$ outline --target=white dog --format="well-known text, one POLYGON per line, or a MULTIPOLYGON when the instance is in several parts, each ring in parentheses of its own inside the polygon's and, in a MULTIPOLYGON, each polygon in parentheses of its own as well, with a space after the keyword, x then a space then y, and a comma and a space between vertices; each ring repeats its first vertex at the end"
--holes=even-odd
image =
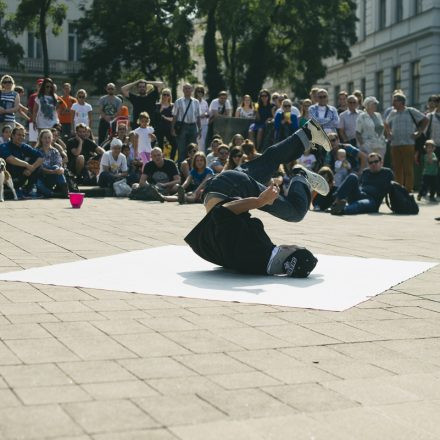
POLYGON ((4 159, 0 157, 0 202, 4 202, 4 184, 6 183, 12 192, 13 194, 14 200, 18 200, 16 192, 14 186, 13 181, 9 173, 6 169, 6 163, 4 159))

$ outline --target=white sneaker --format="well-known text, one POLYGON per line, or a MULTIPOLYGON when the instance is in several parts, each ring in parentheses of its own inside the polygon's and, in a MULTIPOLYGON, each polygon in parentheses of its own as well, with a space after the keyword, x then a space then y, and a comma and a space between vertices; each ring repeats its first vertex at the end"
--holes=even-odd
POLYGON ((326 133, 315 119, 311 118, 306 123, 304 126, 310 130, 312 137, 310 141, 312 143, 315 145, 321 146, 328 152, 332 150, 331 143, 326 133))
POLYGON ((324 196, 328 194, 330 190, 329 185, 325 178, 322 176, 309 170, 302 165, 296 164, 293 169, 301 169, 306 175, 306 177, 312 189, 318 193, 324 196))

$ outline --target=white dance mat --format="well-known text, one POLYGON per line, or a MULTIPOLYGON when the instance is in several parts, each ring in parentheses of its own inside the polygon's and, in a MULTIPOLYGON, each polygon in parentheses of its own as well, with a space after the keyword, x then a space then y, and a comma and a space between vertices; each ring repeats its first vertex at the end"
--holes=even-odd
POLYGON ((338 311, 345 310, 433 267, 436 263, 334 256, 317 255, 318 263, 311 275, 306 279, 297 279, 280 276, 258 276, 239 274, 218 267, 199 258, 187 246, 165 246, 110 256, 0 274, 0 280, 89 288, 157 295, 174 296, 223 301, 230 301, 338 311))

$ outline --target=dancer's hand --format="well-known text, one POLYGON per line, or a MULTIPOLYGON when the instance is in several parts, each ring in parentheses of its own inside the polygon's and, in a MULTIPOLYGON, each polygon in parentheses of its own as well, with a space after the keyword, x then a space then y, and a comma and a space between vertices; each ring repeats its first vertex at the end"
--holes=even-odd
POLYGON ((268 205, 272 205, 273 203, 277 198, 279 194, 279 187, 277 186, 272 182, 271 183, 258 197, 262 204, 262 206, 268 205))

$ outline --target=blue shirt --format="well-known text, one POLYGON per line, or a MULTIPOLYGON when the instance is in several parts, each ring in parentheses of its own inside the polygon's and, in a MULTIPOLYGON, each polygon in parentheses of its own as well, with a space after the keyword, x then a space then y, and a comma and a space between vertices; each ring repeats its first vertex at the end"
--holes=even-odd
MULTIPOLYGON (((279 131, 281 127, 282 121, 284 117, 284 113, 282 110, 278 110, 275 114, 274 121, 274 126, 276 138, 278 137, 279 131)), ((290 115, 290 127, 291 133, 294 133, 299 127, 299 123, 298 118, 295 114, 291 112, 290 115)))
POLYGON ((335 107, 329 105, 325 106, 324 114, 320 115, 319 108, 320 107, 317 103, 309 107, 309 115, 318 121, 321 126, 326 132, 331 131, 336 132, 339 124, 339 116, 337 111, 335 107))
MULTIPOLYGON (((351 166, 353 171, 357 171, 359 168, 359 149, 355 147, 350 144, 342 144, 340 143, 338 148, 345 149, 347 155, 347 159, 351 166)), ((325 159, 325 164, 329 166, 335 172, 335 164, 337 151, 333 150, 328 152, 325 159)))
MULTIPOLYGON (((42 153, 38 150, 24 143, 19 146, 16 145, 10 141, 1 145, 0 146, 0 157, 6 159, 11 156, 13 156, 18 159, 30 163, 34 163, 38 159, 43 157, 42 153)), ((13 176, 22 173, 24 169, 21 167, 10 164, 8 164, 8 170, 13 176)))
POLYGON ((190 172, 194 185, 199 186, 208 175, 214 175, 214 171, 210 168, 206 167, 204 171, 202 173, 198 173, 194 168, 190 172))
POLYGON ((394 177, 393 172, 389 168, 383 167, 379 172, 375 173, 371 172, 367 167, 362 173, 359 184, 361 190, 376 201, 379 206, 388 191, 389 191, 392 181, 394 177))

